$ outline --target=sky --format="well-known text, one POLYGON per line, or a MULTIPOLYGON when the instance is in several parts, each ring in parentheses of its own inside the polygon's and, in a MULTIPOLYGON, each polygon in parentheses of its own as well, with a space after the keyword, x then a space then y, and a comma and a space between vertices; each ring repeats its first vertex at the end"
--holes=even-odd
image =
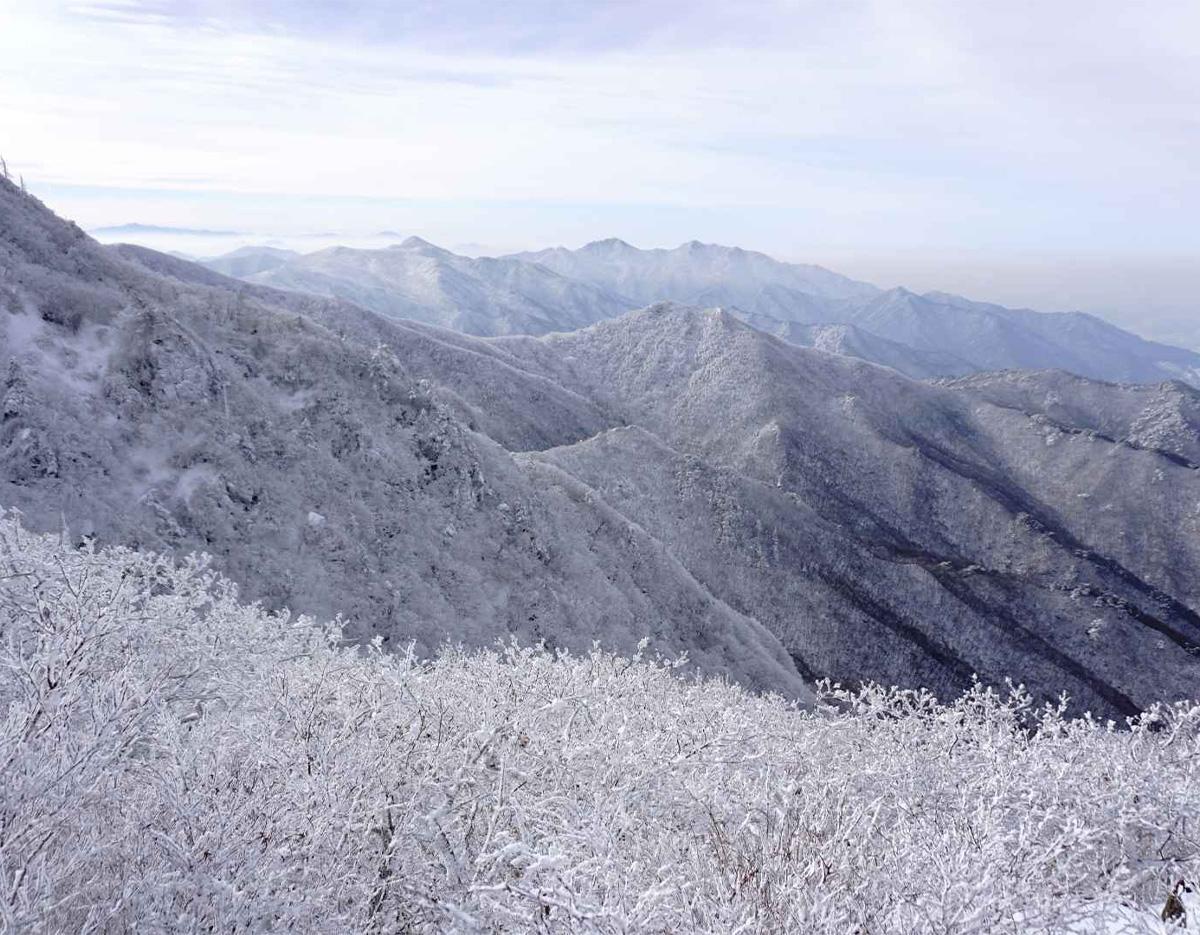
POLYGON ((647 0, 580 3, 569 0, 258 0, 0 0, 0 154, 51 207, 90 229, 133 223, 237 232, 220 238, 175 238, 186 253, 219 252, 245 242, 357 242, 388 231, 484 253, 619 237, 641 246, 670 246, 692 239, 741 245, 787 259, 819 262, 882 285, 939 288, 1011 304, 1095 310, 1147 334, 1200 346, 1200 7, 1194 0, 1004 0, 824 0, 647 0))

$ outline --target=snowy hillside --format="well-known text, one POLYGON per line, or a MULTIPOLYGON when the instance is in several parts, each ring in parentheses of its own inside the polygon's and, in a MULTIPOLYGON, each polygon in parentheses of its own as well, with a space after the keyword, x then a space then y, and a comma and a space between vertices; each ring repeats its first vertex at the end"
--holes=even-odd
MULTIPOLYGON (((1200 710, 1193 702, 1157 710, 1122 731, 1032 708, 1026 695, 975 690, 943 706, 924 693, 827 690, 817 711, 806 712, 721 682, 682 679, 683 668, 647 652, 631 659, 596 651, 577 656, 506 646, 473 653, 447 652, 435 661, 341 647, 336 633, 302 617, 274 616, 238 602, 229 587, 196 562, 178 566, 145 553, 77 548, 0 520, 0 759, 6 766, 0 789, 0 929, 7 931, 209 931, 593 933, 868 932, 895 935, 990 933, 1167 933, 1159 915, 1179 881, 1200 874, 1200 710)), ((1194 893, 1178 887, 1187 924, 1200 917, 1194 893)))
POLYGON ((867 361, 891 368, 914 379, 926 379, 976 373, 977 367, 951 353, 933 350, 924 350, 880 337, 857 326, 846 324, 806 324, 780 320, 731 308, 730 312, 757 329, 781 338, 790 343, 867 361))
MULTIPOLYGON (((720 312, 661 306, 569 335, 503 340, 501 345, 638 429, 614 432, 538 454, 581 477, 644 527, 674 546, 686 566, 719 597, 761 620, 781 638, 802 671, 956 688, 975 670, 994 678, 1020 658, 1019 677, 1034 685, 1060 685, 1085 704, 1121 711, 1153 683, 1186 695, 1197 671, 1200 593, 1189 570, 1200 563, 1200 474, 1169 452, 993 404, 983 398, 907 381, 889 370, 781 343, 720 312)), ((1089 384, 1089 391, 1122 397, 1123 388, 1089 384)))
POLYGON ((1172 383, 1153 392, 1079 380, 1074 408, 1011 398, 983 381, 936 387, 854 359, 787 344, 720 311, 662 305, 566 334, 485 339, 380 317, 350 304, 228 280, 205 268, 143 249, 103 249, 9 186, 0 190, 7 281, 0 297, 6 372, 0 503, 21 508, 35 527, 161 550, 207 550, 253 599, 327 616, 343 611, 351 632, 432 650, 447 637, 478 645, 510 632, 557 646, 630 648, 645 634, 667 651, 687 651, 702 670, 803 696, 802 679, 876 680, 957 694, 978 674, 994 684, 1011 675, 1043 699, 1069 692, 1075 709, 1122 717, 1160 700, 1189 697, 1200 672, 1200 476, 1188 454, 1197 444, 1186 397, 1172 383), (1104 411, 1125 413, 1124 421, 1096 422, 1104 411))
MULTIPOLYGON (((647 632, 672 651, 688 651, 699 667, 794 695, 805 693, 789 657, 765 628, 714 598, 663 547, 576 480, 532 471, 456 416, 442 391, 389 350, 425 340, 356 308, 234 283, 203 268, 149 251, 108 251, 6 183, 0 185, 0 258, 9 274, 0 288, 0 338, 4 417, 0 429, 0 505, 20 508, 36 527, 165 551, 205 550, 239 581, 248 597, 327 616, 344 612, 351 633, 432 650, 448 639, 482 644, 511 633, 559 646, 586 648, 594 640, 629 649, 647 632), (191 278, 186 282, 153 273, 127 256, 191 278)), ((543 383, 531 377, 512 399, 527 393, 531 417, 543 383)), ((586 407, 575 408, 582 422, 571 430, 592 431, 586 407)))
POLYGON ((923 350, 945 353, 969 362, 974 370, 1025 369, 1060 369, 1104 381, 1156 382, 1177 378, 1200 386, 1200 353, 1145 340, 1087 314, 1077 313, 1046 313, 1011 309, 937 293, 918 295, 903 289, 894 289, 842 310, 840 318, 877 335, 923 350))
POLYGON ((1200 466, 1200 390, 1179 381, 1150 385, 1130 384, 1118 386, 1094 382, 1059 371, 982 374, 955 381, 946 381, 944 385, 967 391, 999 406, 1022 411, 1068 430, 1088 432, 1133 446, 1157 450, 1190 466, 1200 466))

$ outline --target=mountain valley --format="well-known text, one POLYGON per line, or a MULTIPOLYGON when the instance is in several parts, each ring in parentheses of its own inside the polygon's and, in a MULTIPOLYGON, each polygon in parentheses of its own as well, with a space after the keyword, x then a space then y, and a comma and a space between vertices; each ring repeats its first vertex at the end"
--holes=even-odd
MULTIPOLYGON (((964 374, 926 383, 848 355, 797 346, 750 325, 729 311, 662 302, 566 333, 481 337, 377 314, 345 301, 229 279, 204 267, 137 247, 103 248, 8 183, 0 191, 4 397, 0 500, 36 528, 179 554, 201 549, 253 599, 327 617, 341 612, 351 635, 430 653, 446 640, 478 646, 511 636, 574 649, 600 644, 627 651, 646 635, 657 650, 686 654, 703 671, 804 699, 816 678, 918 685, 955 695, 977 676, 994 684, 1012 676, 1046 700, 1066 691, 1079 709, 1120 717, 1193 690, 1200 645, 1200 394, 1183 382, 1120 386, 1056 372, 964 374)), ((858 288, 833 279, 823 287, 847 302, 858 288)))

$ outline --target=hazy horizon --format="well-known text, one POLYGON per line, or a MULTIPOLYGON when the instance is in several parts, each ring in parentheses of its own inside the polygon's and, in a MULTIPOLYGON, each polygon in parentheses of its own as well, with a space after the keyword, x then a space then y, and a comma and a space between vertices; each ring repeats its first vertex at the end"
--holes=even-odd
POLYGON ((283 241, 316 231, 328 242, 353 242, 385 229, 448 246, 480 245, 493 253, 618 236, 640 246, 672 246, 691 239, 744 246, 789 261, 817 263, 884 286, 947 290, 1009 305, 1094 312, 1150 337, 1200 347, 1200 228, 1200 120, 1200 6, 1175 1, 1144 8, 1114 2, 1041 4, 751 2, 733 9, 715 2, 517 3, 502 8, 469 0, 429 3, 239 2, 235 0, 11 0, 0 33, 0 152, 36 195, 87 229, 130 223, 246 232, 243 242, 283 241))
MULTIPOLYGON (((1200 350, 1200 311, 1195 300, 1200 293, 1200 264, 1191 256, 1114 257, 1097 254, 1090 255, 1021 253, 981 255, 950 251, 929 255, 901 251, 849 252, 815 248, 790 255, 768 249, 761 251, 787 262, 815 264, 883 288, 902 286, 916 292, 942 291, 1012 307, 1026 307, 1048 312, 1086 311, 1149 339, 1200 350)), ((439 239, 422 229, 292 234, 246 231, 197 234, 162 231, 129 231, 122 228, 143 223, 135 220, 109 229, 89 228, 102 243, 132 243, 201 260, 216 257, 246 246, 274 246, 306 253, 335 245, 377 249, 416 235, 450 251, 469 256, 495 256, 551 246, 577 247, 618 234, 598 232, 597 236, 565 242, 516 241, 493 243, 439 239)), ((641 249, 672 248, 686 241, 640 242, 621 236, 641 249)), ((746 244, 726 243, 750 249, 746 244)))

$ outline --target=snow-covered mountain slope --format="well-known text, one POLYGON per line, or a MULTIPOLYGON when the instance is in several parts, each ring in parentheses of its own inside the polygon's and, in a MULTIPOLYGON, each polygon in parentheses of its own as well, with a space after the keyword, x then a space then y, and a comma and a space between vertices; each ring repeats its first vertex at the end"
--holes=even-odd
POLYGON ((719 311, 662 305, 570 333, 486 339, 384 318, 352 305, 225 279, 212 271, 149 251, 105 250, 9 187, 0 190, 5 269, 3 298, 5 388, 0 503, 19 506, 37 526, 161 549, 206 548, 252 597, 321 614, 345 611, 355 632, 433 645, 447 635, 476 644, 509 632, 562 645, 628 645, 645 633, 666 649, 687 649, 702 668, 797 693, 799 676, 879 680, 955 692, 976 673, 993 682, 1012 675, 1046 699, 1067 690, 1080 708, 1120 716, 1159 699, 1192 695, 1200 664, 1200 475, 1178 454, 1192 425, 1183 416, 1171 449, 1142 442, 1128 389, 1079 381, 1079 409, 1055 408, 1052 418, 975 384, 942 386, 914 382, 887 368, 785 343, 719 311), (1132 412, 1126 423, 1094 430, 1109 398, 1132 412))
POLYGON ((948 352, 924 350, 880 337, 855 325, 843 324, 806 324, 775 319, 768 316, 743 312, 738 309, 728 309, 732 314, 759 330, 775 335, 790 343, 867 361, 892 368, 914 379, 924 379, 976 373, 978 369, 969 362, 948 352))
POLYGON ((939 293, 919 295, 899 287, 876 296, 866 302, 844 307, 841 316, 869 332, 922 350, 946 353, 969 362, 974 370, 1025 369, 1059 369, 1100 380, 1153 383, 1176 378, 1200 386, 1200 353, 1145 340, 1090 315, 1079 313, 1042 313, 971 301, 939 293))
POLYGON ((981 397, 996 405, 1021 411, 1065 430, 1091 433, 1135 447, 1150 449, 1189 465, 1200 466, 1200 390, 1178 381, 1170 381, 1159 384, 1108 384, 1091 381, 1060 371, 981 374, 942 383, 981 397))
MULTIPOLYGON (((408 331, 353 307, 238 284, 234 290, 156 274, 97 244, 7 183, 0 183, 0 376, 0 506, 20 508, 31 525, 157 550, 205 550, 242 585, 246 597, 327 616, 342 611, 353 634, 431 650, 446 639, 484 645, 509 634, 582 648, 595 640, 629 649, 645 634, 668 651, 687 652, 700 668, 792 694, 804 694, 799 677, 774 635, 714 597, 659 543, 577 480, 545 466, 520 464, 499 444, 461 422, 432 386, 395 354, 409 342, 408 331)), ((156 254, 163 269, 194 270, 193 280, 217 274, 156 254)))
MULTIPOLYGON (((785 344, 748 327, 726 313, 662 306, 571 334, 499 342, 574 392, 594 399, 623 422, 638 426, 533 455, 565 467, 674 549, 687 568, 724 601, 758 618, 779 635, 803 672, 947 686, 963 684, 973 671, 998 680, 1004 672, 1038 686, 1056 685, 1099 710, 1123 710, 1160 690, 1185 694, 1198 672, 1200 585, 1200 474, 1171 456, 989 402, 973 393, 915 383, 879 367, 785 344)), ((1121 389, 1087 383, 1089 394, 1119 393, 1121 389)))
POLYGON ((369 250, 335 247, 301 256, 244 278, 255 283, 344 299, 388 317, 421 321, 472 334, 490 335, 570 330, 628 311, 636 304, 596 286, 560 276, 545 267, 510 259, 462 257, 414 237, 385 249, 369 250))

